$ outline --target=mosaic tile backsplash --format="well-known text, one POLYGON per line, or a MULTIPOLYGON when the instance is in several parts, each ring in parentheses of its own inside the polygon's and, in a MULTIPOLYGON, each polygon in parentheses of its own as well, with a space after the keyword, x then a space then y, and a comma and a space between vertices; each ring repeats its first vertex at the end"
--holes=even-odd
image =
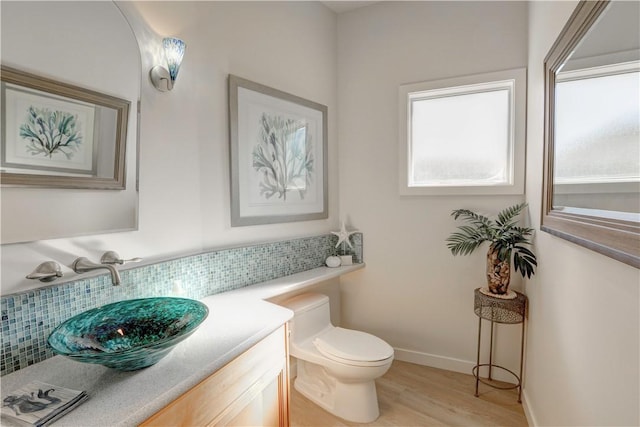
MULTIPOLYGON (((127 299, 172 295, 174 281, 180 280, 185 293, 180 296, 197 299, 210 295, 232 290, 322 266, 327 257, 336 254, 337 237, 332 234, 212 251, 121 271, 122 285, 112 286, 109 274, 59 284, 21 293, 0 297, 1 333, 0 375, 7 374, 54 356, 45 341, 54 328, 67 319, 86 310, 106 304, 127 299)), ((363 262, 362 234, 358 233, 352 236, 354 262, 363 262)))

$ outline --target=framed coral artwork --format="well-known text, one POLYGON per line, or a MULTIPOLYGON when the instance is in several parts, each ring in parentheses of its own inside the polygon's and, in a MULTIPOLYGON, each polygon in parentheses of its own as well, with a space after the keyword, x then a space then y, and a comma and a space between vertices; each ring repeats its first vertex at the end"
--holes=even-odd
POLYGON ((327 107, 323 105, 235 76, 229 75, 229 85, 231 176, 231 226, 240 226, 321 219, 328 217, 327 170, 327 107))
POLYGON ((55 96, 45 92, 33 90, 23 86, 4 84, 2 88, 6 107, 4 116, 6 137, 3 147, 2 166, 8 167, 34 170, 68 172, 94 175, 96 171, 95 141, 93 137, 95 113, 95 106, 72 99, 55 96))
POLYGON ((130 102, 113 96, 2 65, 0 79, 0 98, 2 106, 0 110, 0 175, 3 186, 27 186, 61 188, 83 188, 113 190, 123 190, 125 186, 125 152, 130 102))

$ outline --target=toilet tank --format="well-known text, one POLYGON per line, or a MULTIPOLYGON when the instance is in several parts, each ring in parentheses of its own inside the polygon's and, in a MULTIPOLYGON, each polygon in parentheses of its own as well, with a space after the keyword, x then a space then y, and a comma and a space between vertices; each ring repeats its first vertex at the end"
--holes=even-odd
POLYGON ((279 304, 294 311, 294 316, 289 324, 291 332, 291 339, 297 342, 301 342, 317 334, 324 329, 331 325, 330 316, 330 306, 328 296, 316 293, 305 293, 286 300, 279 304))

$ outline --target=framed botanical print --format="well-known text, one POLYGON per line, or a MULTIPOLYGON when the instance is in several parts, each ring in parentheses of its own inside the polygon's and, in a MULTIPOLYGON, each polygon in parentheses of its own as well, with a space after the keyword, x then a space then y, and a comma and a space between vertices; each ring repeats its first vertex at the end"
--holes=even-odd
POLYGON ((230 74, 229 81, 231 176, 231 226, 238 226, 322 219, 328 217, 327 172, 327 106, 316 103, 230 74))

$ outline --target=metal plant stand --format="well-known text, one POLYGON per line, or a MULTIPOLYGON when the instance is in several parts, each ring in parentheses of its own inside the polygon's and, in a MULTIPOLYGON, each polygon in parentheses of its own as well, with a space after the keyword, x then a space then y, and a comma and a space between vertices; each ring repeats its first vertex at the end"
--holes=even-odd
POLYGON ((479 318, 477 350, 477 360, 472 372, 476 379, 475 392, 475 397, 479 396, 478 392, 479 382, 481 382, 492 387, 505 390, 518 388, 518 402, 521 403, 524 344, 526 310, 528 301, 527 296, 516 291, 517 297, 513 299, 501 299, 486 295, 480 292, 480 287, 474 290, 474 312, 479 318), (511 324, 522 324, 521 339, 520 368, 519 375, 510 370, 498 365, 494 364, 492 355, 493 350, 494 323, 511 324), (489 369, 488 381, 492 381, 492 369, 497 368, 510 373, 516 380, 516 385, 503 386, 488 382, 479 377, 479 368, 487 365, 489 369), (483 319, 490 321, 491 323, 489 363, 484 364, 480 364, 481 332, 483 319))

